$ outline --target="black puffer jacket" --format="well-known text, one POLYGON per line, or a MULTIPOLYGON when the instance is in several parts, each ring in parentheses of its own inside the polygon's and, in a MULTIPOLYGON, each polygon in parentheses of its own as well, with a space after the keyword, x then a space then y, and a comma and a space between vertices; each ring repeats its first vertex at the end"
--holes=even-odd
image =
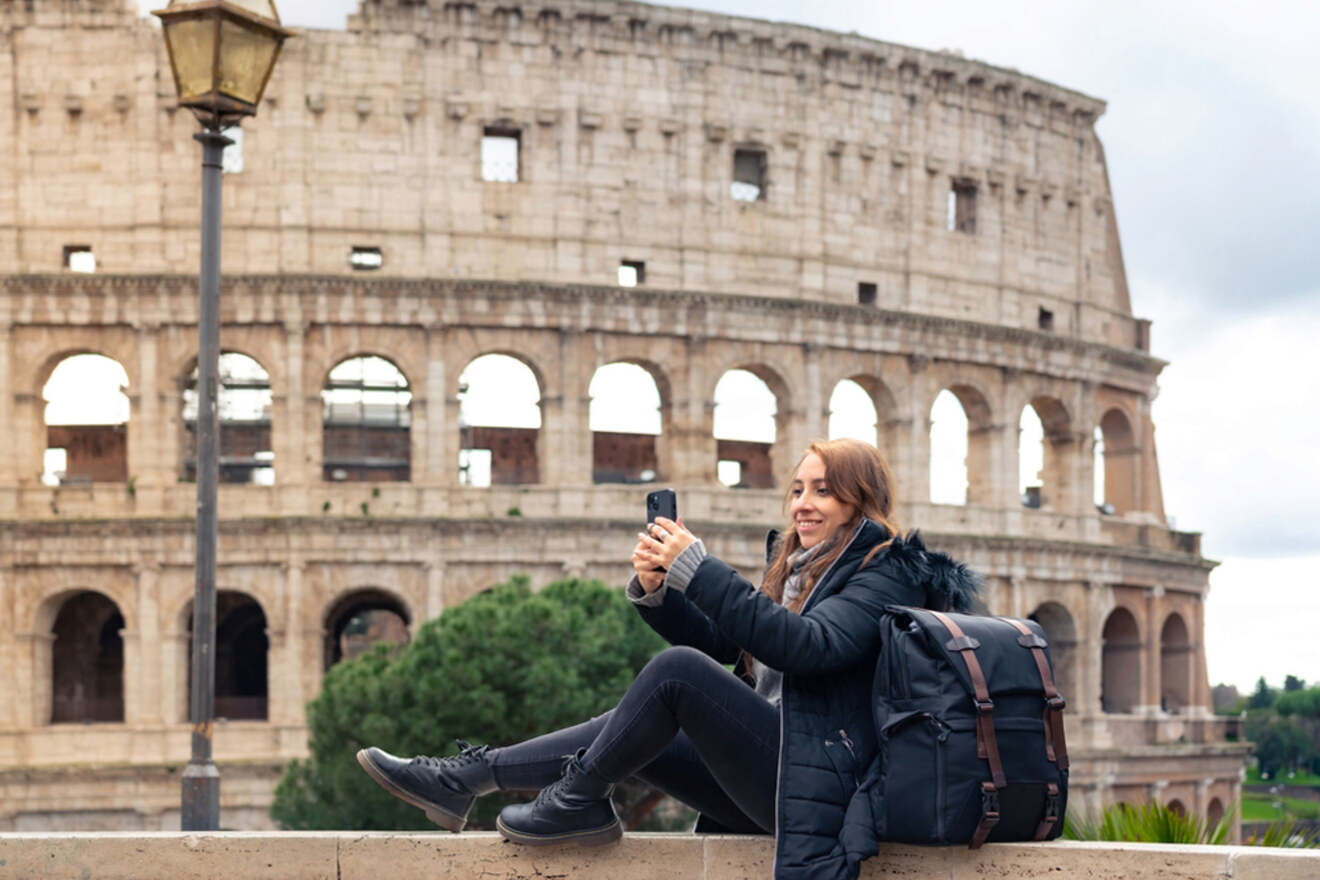
POLYGON ((780 713, 781 735, 776 813, 777 821, 775 871, 776 880, 857 877, 857 867, 849 865, 839 839, 846 808, 857 786, 857 775, 871 763, 878 746, 870 709, 871 682, 879 649, 879 618, 886 605, 916 605, 941 610, 964 610, 974 602, 978 581, 968 569, 943 554, 928 552, 917 535, 896 539, 862 569, 860 564, 870 550, 890 537, 882 526, 864 519, 854 532, 845 551, 818 582, 800 615, 783 608, 717 558, 704 558, 685 591, 667 590, 659 607, 638 607, 645 620, 671 644, 695 647, 723 663, 736 662, 741 649, 784 674, 780 713))

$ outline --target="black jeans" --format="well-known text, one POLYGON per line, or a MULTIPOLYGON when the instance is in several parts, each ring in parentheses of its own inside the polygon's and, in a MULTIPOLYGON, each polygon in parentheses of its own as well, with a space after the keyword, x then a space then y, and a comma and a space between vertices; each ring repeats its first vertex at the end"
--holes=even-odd
POLYGON ((674 646, 661 652, 641 671, 616 708, 586 722, 510 746, 492 749, 491 764, 501 789, 538 790, 559 778, 565 757, 585 747, 584 767, 611 782, 636 777, 737 832, 773 832, 779 744, 779 710, 713 659, 694 649, 674 646))

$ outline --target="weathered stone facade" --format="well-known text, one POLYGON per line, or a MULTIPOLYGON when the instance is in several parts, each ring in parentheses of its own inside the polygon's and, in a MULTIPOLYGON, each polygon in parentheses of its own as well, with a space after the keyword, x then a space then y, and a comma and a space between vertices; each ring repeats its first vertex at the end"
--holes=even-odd
MULTIPOLYGON (((386 608, 413 626, 516 571, 541 584, 569 573, 622 582, 644 488, 593 481, 615 467, 678 488, 685 518, 719 554, 755 576, 763 528, 780 522, 780 489, 725 489, 716 479, 717 459, 743 454, 755 475, 781 475, 808 440, 826 434, 831 389, 851 378, 870 394, 903 497, 901 520, 986 574, 994 612, 1039 618, 1050 635, 1069 710, 1077 803, 1156 798, 1208 813, 1237 801, 1242 755, 1210 713, 1202 639, 1208 570, 1197 537, 1164 522, 1150 406, 1162 362, 1148 354, 1149 326, 1131 313, 1102 149, 1093 129, 1101 101, 981 62, 807 28, 608 0, 531 7, 366 0, 346 32, 307 32, 288 45, 258 116, 244 124, 244 170, 226 176, 221 345, 265 369, 266 409, 225 436, 245 437, 239 468, 271 470, 274 484, 222 484, 218 583, 229 606, 227 721, 216 729, 226 826, 261 827, 279 763, 305 752, 304 703, 314 695, 349 615, 386 608), (505 449, 505 478, 479 488, 461 480, 460 374, 485 353, 508 353, 530 366, 540 391, 540 429, 489 429, 480 447, 505 449), (332 368, 361 355, 387 359, 407 381, 407 417, 359 442, 354 467, 329 464, 349 434, 327 414, 332 368), (650 443, 590 431, 588 387, 597 367, 619 361, 645 367, 660 393, 662 433, 650 443), (713 438, 713 387, 730 368, 755 372, 777 397, 775 444, 750 451, 713 438), (969 420, 967 504, 928 504, 931 404, 942 389, 956 394, 969 420), (1040 508, 1025 508, 1018 495, 1018 416, 1032 405, 1047 435, 1040 508), (483 132, 517 140, 517 182, 483 180, 483 132), (1093 430, 1103 428, 1107 514, 1092 503, 1093 430), (731 199, 731 184, 750 167, 761 175, 752 201, 731 199), (645 263, 640 287, 614 286, 621 262, 645 263), (350 269, 353 248, 381 253, 373 272, 350 269)), ((127 0, 0 0, 0 106, 13 108, 0 138, 0 417, 11 444, 0 462, 0 662, 10 686, 0 705, 0 829, 177 827, 177 773, 188 754, 187 698, 194 503, 186 409, 196 344, 199 189, 193 119, 177 111, 160 37, 127 0), (61 360, 86 351, 114 358, 128 373, 129 422, 120 429, 45 425, 43 387, 61 360), (70 449, 64 483, 42 483, 44 451, 70 449), (69 248, 93 251, 98 274, 67 272, 69 248)))

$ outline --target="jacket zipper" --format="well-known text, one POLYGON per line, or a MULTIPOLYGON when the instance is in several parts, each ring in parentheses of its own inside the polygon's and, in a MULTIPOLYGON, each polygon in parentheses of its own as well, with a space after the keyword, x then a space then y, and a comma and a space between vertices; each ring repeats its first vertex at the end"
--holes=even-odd
POLYGON ((936 842, 945 843, 945 787, 945 759, 944 746, 951 730, 948 725, 932 714, 929 721, 936 734, 935 749, 935 775, 936 779, 935 794, 935 822, 936 842))
MULTIPOLYGON (((780 814, 782 809, 781 788, 785 745, 784 728, 784 718, 789 689, 788 688, 789 677, 785 672, 781 686, 781 698, 779 708, 779 758, 776 771, 775 810, 776 826, 774 830, 775 840, 775 849, 772 864, 772 877, 777 875, 781 839, 782 819, 780 814)), ((817 584, 824 582, 842 557, 856 540, 867 521, 864 517, 858 524, 845 549, 822 575, 817 584)), ((804 615, 820 591, 813 589, 800 613, 804 615)))

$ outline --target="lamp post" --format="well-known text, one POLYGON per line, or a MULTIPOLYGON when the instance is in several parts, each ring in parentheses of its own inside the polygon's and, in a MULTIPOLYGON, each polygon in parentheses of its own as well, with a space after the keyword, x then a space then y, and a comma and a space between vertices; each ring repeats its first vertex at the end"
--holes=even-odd
POLYGON ((214 700, 218 452, 218 356, 221 165, 224 148, 233 142, 220 131, 255 113, 283 43, 292 33, 282 28, 273 0, 206 0, 202 2, 171 1, 166 9, 153 12, 160 20, 181 106, 190 108, 204 129, 193 136, 203 147, 198 375, 196 549, 190 701, 191 757, 182 779, 181 826, 183 830, 218 830, 220 775, 212 760, 214 700))

